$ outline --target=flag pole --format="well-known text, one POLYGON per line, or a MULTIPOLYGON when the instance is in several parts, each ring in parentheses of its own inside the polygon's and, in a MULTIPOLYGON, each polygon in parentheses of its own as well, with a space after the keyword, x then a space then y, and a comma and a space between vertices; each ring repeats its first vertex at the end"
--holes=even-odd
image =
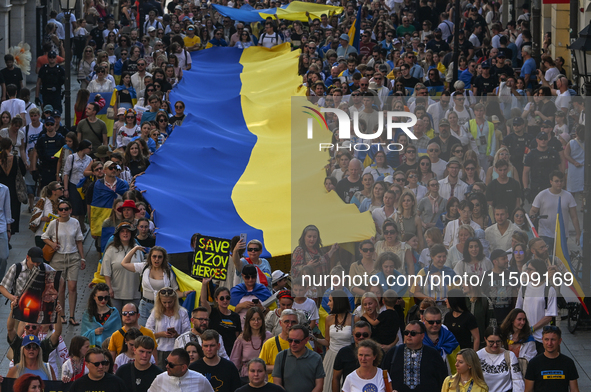
POLYGON ((557 241, 555 240, 561 235, 560 230, 559 214, 561 210, 561 197, 559 197, 559 200, 557 214, 556 220, 555 231, 554 243, 553 256, 551 264, 554 265, 556 256, 557 241))

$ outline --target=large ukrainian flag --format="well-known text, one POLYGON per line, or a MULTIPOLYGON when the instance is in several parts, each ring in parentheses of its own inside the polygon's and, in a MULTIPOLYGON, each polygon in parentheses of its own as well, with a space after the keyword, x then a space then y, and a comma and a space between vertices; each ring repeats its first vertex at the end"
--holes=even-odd
MULTIPOLYGON (((327 154, 318 153, 318 139, 312 145, 305 137, 306 116, 302 110, 291 110, 291 96, 305 97, 297 71, 299 51, 291 51, 289 43, 270 48, 252 47, 243 51, 236 48, 217 48, 193 53, 193 66, 171 93, 171 104, 181 99, 186 105, 186 117, 182 126, 176 128, 161 148, 152 156, 150 168, 135 182, 156 211, 157 244, 166 248, 169 253, 191 252, 190 239, 193 232, 227 239, 246 232, 248 240, 257 239, 263 242, 267 257, 290 254, 304 227, 310 224, 318 225, 324 244, 356 241, 374 236, 375 228, 370 214, 360 214, 354 205, 345 205, 334 192, 326 193, 323 186, 327 154), (297 145, 292 145, 292 116, 300 116, 301 130, 297 130, 297 145)), ((325 142, 329 143, 331 134, 325 130, 325 142)))

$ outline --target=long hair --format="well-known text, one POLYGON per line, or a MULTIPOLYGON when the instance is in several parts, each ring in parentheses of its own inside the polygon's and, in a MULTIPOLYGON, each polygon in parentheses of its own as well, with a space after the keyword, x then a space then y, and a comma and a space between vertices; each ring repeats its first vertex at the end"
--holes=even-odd
POLYGON ((322 248, 322 242, 318 228, 314 225, 309 225, 304 228, 298 242, 299 245, 305 252, 307 248, 305 244, 305 237, 308 231, 316 231, 318 235, 317 241, 313 248, 320 252, 320 248, 322 248))
POLYGON ((178 301, 178 297, 176 291, 169 287, 165 288, 159 290, 156 296, 153 309, 154 317, 159 321, 162 317, 164 312, 164 308, 161 302, 161 297, 163 297, 162 292, 163 289, 170 289, 174 292, 170 297, 174 299, 173 303, 174 305, 174 317, 178 319, 179 315, 180 305, 178 301))
MULTIPOLYGON (((95 298, 96 294, 100 291, 105 291, 109 294, 109 286, 105 283, 97 283, 93 289, 90 294, 88 302, 88 315, 90 320, 91 320, 98 315, 98 307, 96 303, 95 298)), ((112 306, 110 298, 107 304, 110 308, 112 306)))
POLYGON ((0 162, 3 166, 7 164, 8 156, 9 151, 12 149, 12 142, 10 138, 0 138, 0 162))
MULTIPOLYGON (((387 189, 387 188, 384 182, 382 181, 377 181, 372 185, 371 200, 372 204, 376 201, 374 193, 374 190, 375 188, 378 184, 381 185, 384 191, 384 194, 387 189)), ((382 202, 381 200, 378 201, 382 202)))
POLYGON ((46 186, 42 189, 40 197, 44 198, 48 198, 52 196, 54 191, 55 191, 62 185, 57 181, 52 181, 46 186))
POLYGON ((69 132, 66 134, 66 138, 68 138, 72 140, 72 146, 71 148, 73 152, 77 152, 79 144, 77 136, 75 132, 69 132))
MULTIPOLYGON (((221 287, 217 287, 214 293, 213 297, 215 301, 214 307, 218 307, 217 298, 218 300, 219 295, 226 292, 230 295, 230 289, 226 287, 220 286, 221 287)), ((233 249, 233 247, 230 248, 233 249)))
MULTIPOLYGON (((463 359, 470 368, 470 373, 471 377, 475 384, 487 390, 489 390, 484 378, 479 357, 473 349, 467 348, 459 351, 457 355, 462 355, 463 359)), ((451 377, 451 388, 460 391, 459 384, 461 377, 457 373, 451 377)))
POLYGON ((28 392, 31 383, 36 380, 39 381, 41 390, 44 390, 45 385, 41 377, 37 375, 27 373, 17 378, 13 385, 13 392, 28 392))
POLYGON ((255 314, 258 314, 262 321, 261 329, 260 327, 259 332, 259 337, 261 338, 261 342, 265 342, 266 332, 265 321, 265 317, 262 311, 257 307, 252 307, 247 311, 245 319, 244 330, 242 336, 245 341, 251 341, 253 332, 250 323, 251 319, 253 318, 255 314))
POLYGON ((347 314, 351 312, 351 306, 347 294, 342 290, 335 290, 330 293, 330 296, 332 299, 333 305, 331 311, 330 309, 330 314, 336 315, 343 314, 347 314))
POLYGON ((462 172, 462 175, 461 180, 466 182, 467 178, 467 170, 464 168, 468 165, 471 164, 475 166, 474 175, 475 182, 481 182, 482 180, 480 179, 479 172, 479 167, 476 161, 472 159, 467 159, 469 160, 465 160, 463 165, 464 169, 462 172))
MULTIPOLYGON (((46 375, 48 380, 52 380, 52 375, 48 368, 45 364, 43 360, 43 350, 40 346, 39 348, 36 363, 38 369, 42 371, 46 375)), ((17 372, 17 377, 19 377, 26 373, 25 347, 21 345, 20 352, 20 363, 16 364, 17 372)))
POLYGON ((403 201, 404 197, 408 196, 411 197, 413 203, 410 210, 411 216, 415 216, 417 208, 417 202, 416 198, 414 194, 411 190, 405 189, 402 193, 398 200, 398 212, 402 215, 404 211, 403 208, 403 201))
POLYGON ((118 211, 116 210, 119 203, 122 203, 123 201, 122 199, 118 197, 113 202, 111 213, 108 219, 111 225, 115 227, 121 222, 117 215, 118 211))
POLYGON ((163 260, 161 266, 163 270, 167 275, 171 276, 171 270, 168 263, 168 255, 166 250, 162 247, 158 246, 153 246, 150 250, 147 256, 147 259, 149 267, 152 268, 152 261, 151 257, 153 253, 153 252, 157 251, 161 252, 163 256, 163 260))
MULTIPOLYGON (((513 324, 516 318, 521 314, 525 314, 524 310, 517 308, 515 308, 509 312, 509 313, 503 321, 500 327, 502 337, 504 341, 505 345, 507 345, 507 340, 509 336, 513 333, 513 324)), ((518 336, 513 336, 513 342, 524 342, 528 339, 531 334, 531 330, 529 322, 526 316, 525 319, 525 323, 518 336)))
POLYGON ((73 337, 70 343, 69 351, 68 354, 70 357, 74 356, 80 358, 81 358, 80 351, 84 344, 90 340, 86 337, 77 335, 73 337))
MULTIPOLYGON (((447 202, 446 205, 445 209, 446 211, 446 215, 448 218, 449 219, 450 210, 453 205, 455 204, 458 206, 458 210, 457 215, 459 218, 459 199, 455 197, 450 197, 447 202)), ((456 219, 456 217, 452 218, 455 219, 456 219)))
POLYGON ((76 101, 74 107, 74 108, 76 112, 84 112, 85 109, 88 103, 89 97, 90 99, 90 94, 89 90, 85 89, 80 89, 77 94, 76 101))
POLYGON ((143 336, 142 332, 137 328, 131 328, 125 333, 124 338, 124 342, 122 348, 121 353, 127 352, 128 348, 127 344, 127 341, 135 340, 138 336, 143 336))
POLYGON ((420 165, 423 160, 427 160, 425 161, 429 162, 429 172, 434 176, 432 177, 436 178, 436 176, 432 170, 432 167, 430 159, 428 156, 421 156, 418 161, 419 166, 418 171, 418 178, 419 182, 423 182, 422 176, 423 178, 423 173, 421 169, 420 170, 420 165))

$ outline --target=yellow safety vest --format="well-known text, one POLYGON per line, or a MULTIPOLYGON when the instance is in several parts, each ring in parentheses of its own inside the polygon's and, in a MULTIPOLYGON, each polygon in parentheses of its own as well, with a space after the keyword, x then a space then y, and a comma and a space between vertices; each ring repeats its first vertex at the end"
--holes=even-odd
MULTIPOLYGON (((490 156, 490 151, 492 144, 492 138, 495 132, 494 131, 494 127, 493 123, 487 121, 489 126, 488 140, 487 145, 487 149, 486 154, 490 156)), ((478 131, 477 126, 476 119, 473 119, 469 120, 469 128, 474 140, 478 140, 478 131)))

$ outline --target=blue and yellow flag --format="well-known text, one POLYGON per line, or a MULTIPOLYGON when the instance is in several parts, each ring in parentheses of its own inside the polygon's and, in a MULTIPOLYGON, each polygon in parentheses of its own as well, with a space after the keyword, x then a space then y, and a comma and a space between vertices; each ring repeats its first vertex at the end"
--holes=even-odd
MULTIPOLYGON (((113 131, 114 119, 107 119, 107 111, 109 107, 109 103, 112 101, 114 93, 99 93, 105 100, 107 104, 97 113, 96 117, 102 120, 106 125, 109 137, 113 137, 113 131)), ((88 102, 90 103, 95 102, 95 97, 98 93, 91 93, 88 102)))
POLYGON ((116 191, 112 190, 104 184, 104 181, 98 180, 94 186, 93 199, 91 202, 91 232, 92 236, 101 236, 102 230, 102 225, 105 219, 109 217, 112 211, 113 204, 116 198, 123 195, 130 188, 126 181, 120 180, 118 178, 116 185, 116 191))
POLYGON ((555 246, 555 257, 561 260, 566 268, 573 276, 573 284, 569 286, 569 287, 577 297, 585 311, 589 313, 584 301, 584 293, 578 281, 575 273, 573 273, 574 269, 572 266, 567 245, 567 239, 564 221, 561 206, 561 197, 559 197, 556 223, 555 246))
POLYGON ((357 13, 356 19, 353 23, 348 33, 349 37, 349 45, 350 45, 356 48, 358 53, 360 48, 360 34, 361 18, 361 14, 362 6, 359 6, 357 13))
POLYGON ((298 20, 302 22, 308 22, 307 11, 312 19, 320 19, 322 14, 326 14, 329 17, 343 13, 343 7, 341 7, 298 1, 294 1, 279 8, 261 9, 255 9, 251 6, 247 4, 243 5, 240 9, 214 4, 212 5, 214 9, 224 16, 231 18, 231 19, 248 23, 265 21, 264 20, 269 17, 273 18, 275 14, 280 19, 293 21, 298 20))
MULTIPOLYGON (((299 51, 292 51, 288 43, 271 48, 253 47, 246 49, 218 47, 192 53, 193 67, 170 93, 170 102, 182 101, 186 103, 185 119, 151 158, 151 163, 144 175, 137 178, 136 184, 156 212, 157 244, 166 248, 169 253, 191 252, 190 239, 193 233, 228 239, 246 232, 248 240, 257 239, 264 244, 264 255, 276 256, 290 254, 304 227, 312 223, 318 226, 325 244, 350 242, 369 238, 376 233, 371 214, 360 214, 356 206, 344 204, 335 192, 326 193, 323 186, 327 154, 317 154, 318 144, 309 144, 304 127, 297 134, 306 145, 300 148, 292 143, 292 116, 306 125, 306 115, 300 110, 292 111, 292 97, 305 99, 305 88, 301 88, 301 78, 297 73, 299 51), (293 206, 294 200, 303 206, 293 206)), ((332 134, 324 130, 325 142, 330 142, 332 134)))

